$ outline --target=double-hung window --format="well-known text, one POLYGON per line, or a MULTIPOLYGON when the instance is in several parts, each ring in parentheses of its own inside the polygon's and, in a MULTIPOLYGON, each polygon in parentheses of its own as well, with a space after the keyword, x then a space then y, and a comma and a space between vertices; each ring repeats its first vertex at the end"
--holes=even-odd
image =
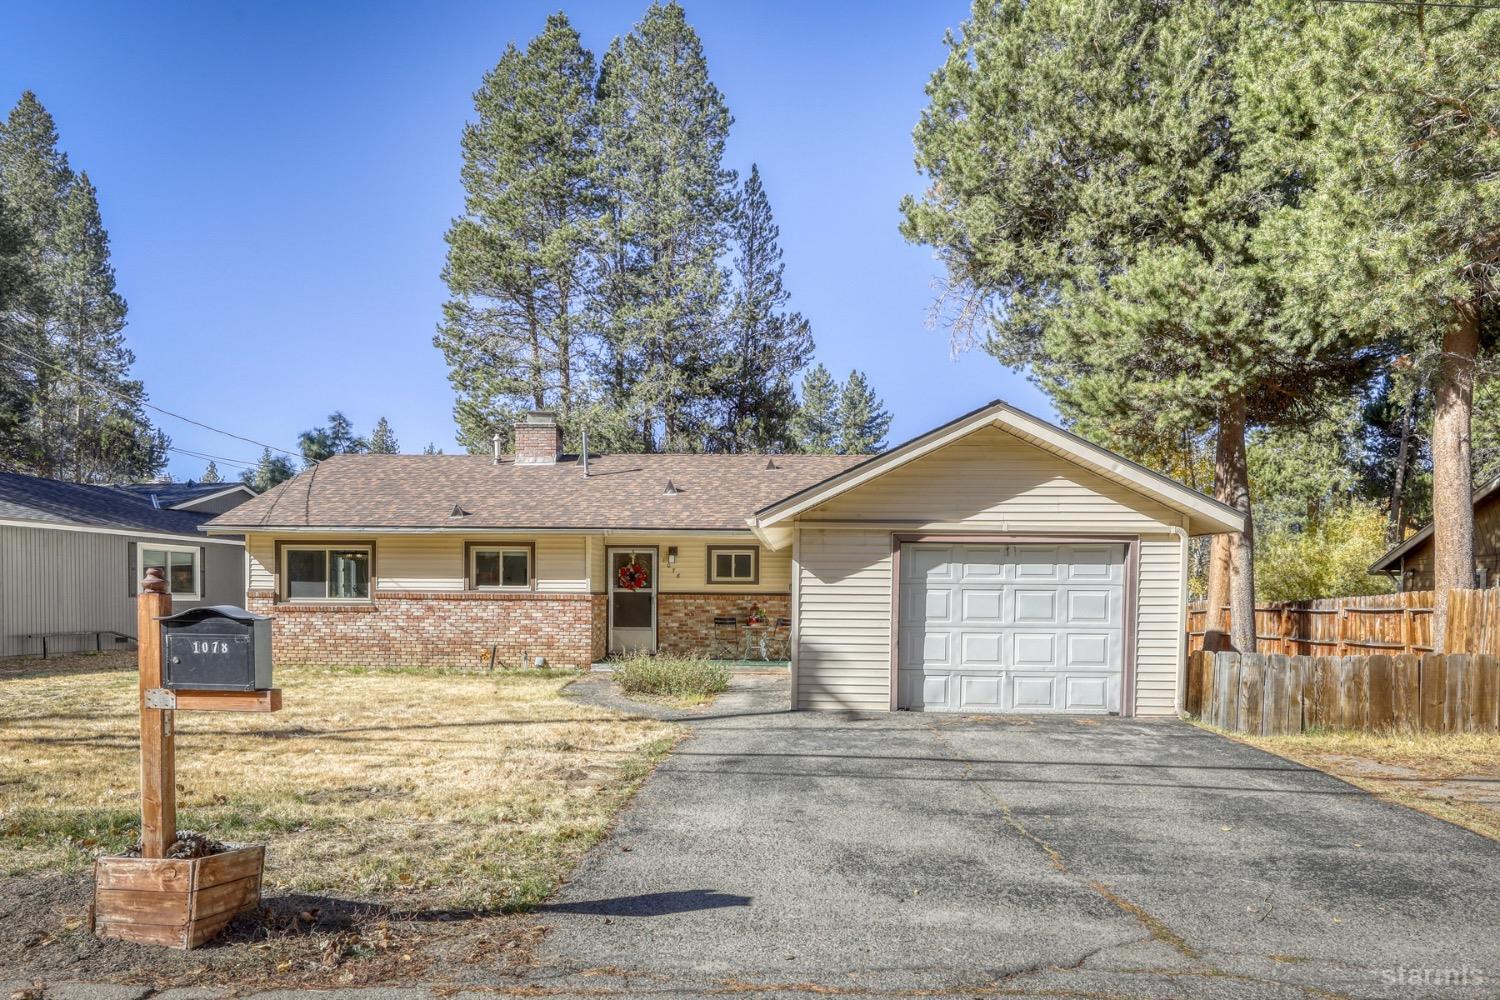
POLYGON ((470 545, 469 550, 469 577, 473 590, 529 590, 532 583, 532 551, 529 546, 497 545, 470 545))
POLYGON ((369 546, 299 546, 284 546, 282 553, 283 598, 290 601, 347 600, 365 600, 370 599, 372 551, 369 546))
POLYGON ((139 576, 144 577, 146 571, 154 567, 161 570, 173 597, 186 600, 200 600, 202 596, 201 582, 202 574, 200 547, 192 546, 167 545, 141 541, 138 545, 139 576))
POLYGON ((752 584, 758 582, 758 547, 723 547, 709 546, 708 551, 708 583, 714 584, 725 583, 735 583, 752 584))

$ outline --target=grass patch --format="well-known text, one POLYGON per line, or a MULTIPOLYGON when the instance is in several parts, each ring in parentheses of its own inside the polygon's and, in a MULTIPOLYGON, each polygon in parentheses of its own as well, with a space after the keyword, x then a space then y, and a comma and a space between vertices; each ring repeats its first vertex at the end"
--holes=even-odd
POLYGON ((1467 828, 1500 841, 1500 801, 1494 797, 1493 787, 1473 782, 1474 777, 1500 781, 1500 733, 1377 732, 1317 729, 1298 734, 1263 736, 1229 733, 1224 735, 1301 764, 1330 773, 1376 795, 1467 828))
POLYGON ((700 704, 727 689, 730 681, 730 671, 723 666, 701 658, 638 655, 621 661, 615 665, 613 677, 626 693, 672 699, 684 704, 700 704))
MULTIPOLYGON (((181 712, 176 716, 179 827, 268 845, 267 888, 272 891, 333 894, 417 906, 520 910, 545 899, 588 847, 602 837, 615 813, 677 738, 673 726, 574 703, 559 696, 573 672, 450 673, 424 669, 376 670, 277 668, 286 708, 271 716, 181 712)), ((85 871, 97 854, 121 851, 138 837, 138 738, 132 653, 63 664, 52 661, 0 668, 0 875, 85 871)))

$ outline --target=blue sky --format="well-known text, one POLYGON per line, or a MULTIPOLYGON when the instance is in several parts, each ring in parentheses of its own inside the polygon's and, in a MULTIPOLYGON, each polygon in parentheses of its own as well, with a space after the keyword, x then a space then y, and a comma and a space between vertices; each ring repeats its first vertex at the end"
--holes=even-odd
MULTIPOLYGON (((129 341, 153 403, 259 440, 293 448, 297 432, 342 408, 363 432, 385 414, 409 452, 432 442, 455 451, 446 369, 431 339, 446 292, 439 278, 446 226, 461 207, 458 135, 472 113, 471 94, 510 40, 523 45, 560 4, 413 3, 11 4, 0 13, 0 99, 8 109, 23 89, 33 89, 57 119, 64 149, 99 188, 121 290, 130 303, 129 341)), ((912 165, 911 130, 924 104, 923 85, 943 57, 942 34, 965 18, 966 2, 907 4, 699 3, 685 3, 735 120, 727 161, 741 172, 758 162, 781 229, 792 305, 811 319, 820 358, 838 377, 862 367, 895 416, 891 440, 901 440, 997 396, 1044 416, 1052 410, 1037 389, 980 352, 951 357, 946 330, 928 325, 937 268, 926 248, 908 246, 897 232, 899 197, 922 184, 912 165)), ((596 54, 636 21, 645 3, 562 5, 596 54)), ((160 423, 182 448, 253 461, 259 449, 164 417, 160 423)), ((179 479, 198 475, 204 463, 174 454, 169 469, 179 479)))

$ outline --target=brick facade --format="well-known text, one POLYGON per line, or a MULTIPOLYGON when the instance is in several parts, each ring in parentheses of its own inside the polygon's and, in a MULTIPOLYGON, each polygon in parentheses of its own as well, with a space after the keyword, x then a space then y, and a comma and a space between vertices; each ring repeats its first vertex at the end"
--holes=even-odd
POLYGON ((697 593, 688 594, 660 593, 658 597, 658 648, 660 652, 677 655, 705 654, 712 649, 714 636, 713 618, 721 616, 733 616, 743 621, 753 606, 758 606, 769 620, 790 617, 790 594, 719 594, 697 593))
MULTIPOLYGON (((274 591, 250 591, 246 598, 249 611, 273 616, 274 653, 277 664, 479 667, 482 653, 494 645, 502 666, 530 665, 540 655, 552 666, 585 668, 607 656, 608 598, 602 594, 455 592, 378 592, 370 603, 302 604, 276 601, 274 591)), ((743 620, 755 604, 771 619, 789 616, 789 594, 684 594, 662 593, 658 595, 658 651, 676 655, 704 655, 713 648, 713 617, 732 615, 743 620)))
POLYGON ((603 597, 589 594, 520 593, 377 592, 373 603, 307 604, 276 602, 274 592, 252 591, 246 596, 250 611, 274 616, 273 634, 276 663, 289 664, 480 667, 481 653, 494 644, 501 666, 529 665, 540 655, 552 666, 586 668, 603 654, 604 640, 598 623, 605 610, 603 597))

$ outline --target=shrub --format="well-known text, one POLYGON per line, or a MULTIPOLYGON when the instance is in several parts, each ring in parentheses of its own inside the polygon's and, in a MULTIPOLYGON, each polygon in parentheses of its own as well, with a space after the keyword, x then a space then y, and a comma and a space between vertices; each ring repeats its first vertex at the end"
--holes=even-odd
POLYGON ((627 693, 665 696, 693 700, 702 700, 725 690, 729 686, 730 672, 722 666, 700 658, 637 655, 616 664, 613 677, 627 693))

